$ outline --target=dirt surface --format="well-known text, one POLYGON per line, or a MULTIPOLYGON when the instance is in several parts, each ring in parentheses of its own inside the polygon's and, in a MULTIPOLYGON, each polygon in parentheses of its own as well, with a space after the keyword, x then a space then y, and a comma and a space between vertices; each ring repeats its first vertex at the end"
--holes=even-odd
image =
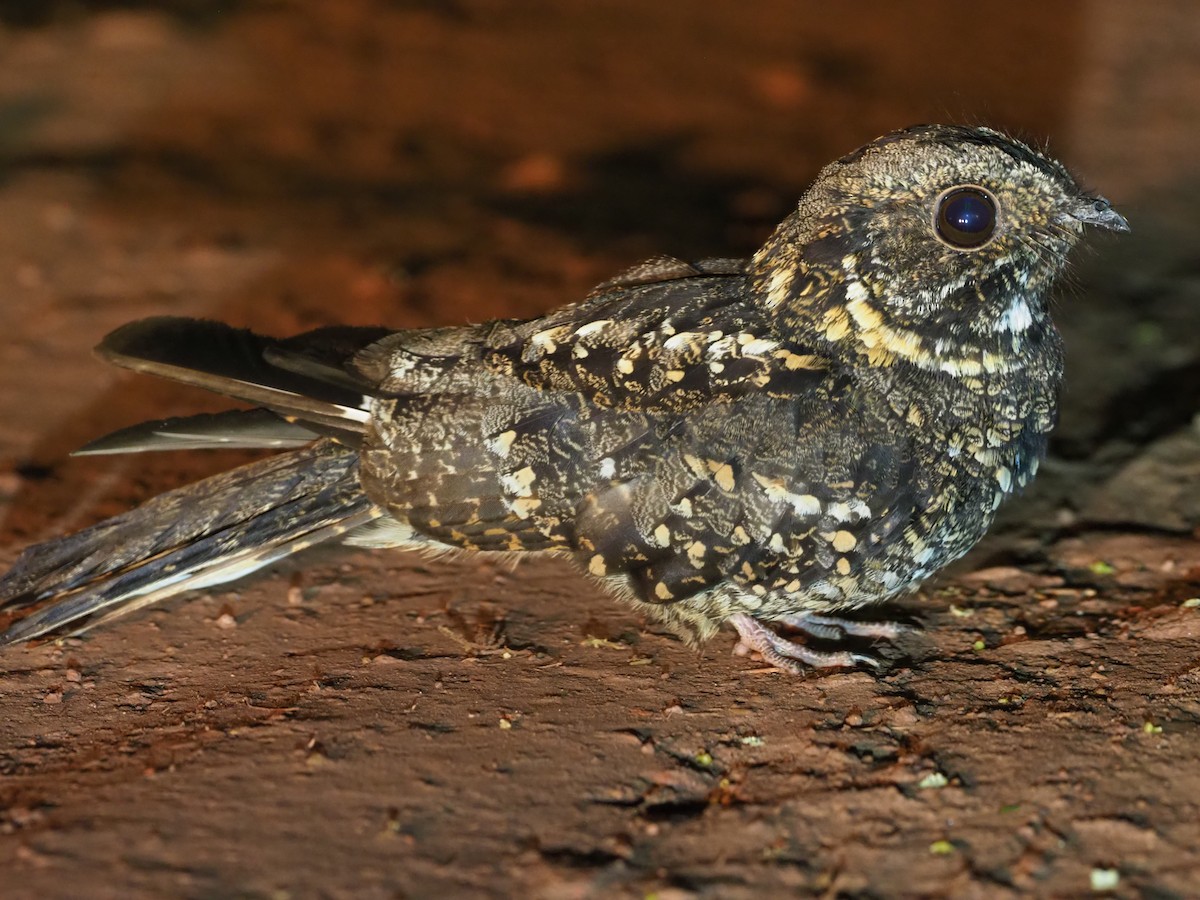
POLYGON ((899 609, 925 628, 889 649, 887 670, 792 678, 731 654, 731 633, 695 653, 605 598, 560 562, 534 561, 513 569, 481 556, 435 562, 404 554, 316 554, 234 587, 174 602, 77 639, 0 653, 0 897, 608 897, 1195 896, 1200 894, 1200 227, 1200 21, 1191 2, 856 3, 845 13, 791 0, 706 3, 341 0, 202 2, 6 0, 0 21, 0 563, 28 542, 82 526, 160 490, 237 462, 234 454, 67 460, 86 439, 142 419, 216 408, 210 397, 105 369, 88 352, 105 331, 133 317, 165 313, 212 316, 279 334, 334 322, 404 327, 539 314, 647 255, 744 255, 781 219, 820 165, 885 131, 924 120, 985 121, 1050 145, 1132 220, 1135 234, 1083 254, 1058 309, 1071 354, 1061 427, 1037 487, 1010 507, 986 544, 899 609))

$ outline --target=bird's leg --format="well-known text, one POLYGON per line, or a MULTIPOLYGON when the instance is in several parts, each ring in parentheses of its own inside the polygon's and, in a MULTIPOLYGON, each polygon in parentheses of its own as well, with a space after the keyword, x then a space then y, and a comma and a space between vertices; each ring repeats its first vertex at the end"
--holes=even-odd
MULTIPOLYGON (((765 661, 774 666, 796 674, 804 672, 801 663, 814 668, 828 668, 853 667, 861 664, 874 668, 879 668, 879 662, 869 656, 845 651, 818 651, 783 638, 763 623, 744 613, 736 613, 728 619, 740 635, 740 646, 759 652, 765 661)), ((824 623, 816 623, 818 628, 832 628, 824 623)), ((827 632, 814 636, 827 636, 827 632)))
POLYGON ((892 640, 912 631, 912 627, 900 622, 890 621, 875 622, 854 620, 814 613, 802 613, 783 617, 778 620, 789 626, 821 639, 837 640, 846 635, 892 640))

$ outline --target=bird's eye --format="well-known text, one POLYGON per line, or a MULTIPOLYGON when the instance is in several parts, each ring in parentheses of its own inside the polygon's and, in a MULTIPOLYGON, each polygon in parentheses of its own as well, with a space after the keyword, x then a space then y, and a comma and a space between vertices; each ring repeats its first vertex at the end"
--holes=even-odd
POLYGON ((935 229, 941 239, 955 249, 970 250, 979 248, 990 240, 995 230, 997 219, 996 201, 990 193, 981 188, 973 186, 963 186, 953 188, 943 193, 938 201, 934 219, 935 229))

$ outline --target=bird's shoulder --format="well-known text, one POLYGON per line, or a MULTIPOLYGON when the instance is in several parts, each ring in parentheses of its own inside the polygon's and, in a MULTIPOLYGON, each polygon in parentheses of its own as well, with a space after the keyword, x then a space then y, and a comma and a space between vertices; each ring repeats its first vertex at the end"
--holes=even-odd
POLYGON ((535 390, 580 393, 594 404, 619 409, 681 411, 760 392, 785 395, 808 389, 829 367, 831 361, 796 340, 781 334, 754 294, 744 261, 725 259, 691 262, 660 256, 636 266, 595 288, 584 301, 562 308, 535 320, 491 330, 479 351, 488 370, 515 379, 535 390))

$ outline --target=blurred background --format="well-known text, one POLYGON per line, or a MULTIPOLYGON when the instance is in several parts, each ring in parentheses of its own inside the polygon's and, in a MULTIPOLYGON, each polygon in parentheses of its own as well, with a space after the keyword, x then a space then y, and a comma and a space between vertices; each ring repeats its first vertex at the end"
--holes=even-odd
MULTIPOLYGON (((997 896, 998 887, 1080 896, 1089 874, 1135 856, 1147 895, 1186 896, 1195 890, 1195 743, 1196 703, 1181 666, 1195 629, 1181 612, 1136 649, 1106 623, 1126 617, 1123 594, 1090 584, 1117 571, 1090 535, 1134 529, 1142 541, 1123 563, 1147 584, 1144 559, 1168 554, 1153 577, 1182 579, 1154 602, 1175 609, 1199 584, 1180 562, 1200 526, 1200 23, 1195 0, 1046 0, 817 3, 794 0, 0 0, 0 562, 28 541, 63 533, 234 459, 221 453, 67 460, 71 449, 129 422, 220 407, 222 401, 102 366, 89 351, 110 328, 156 313, 218 318, 280 335, 333 322, 413 327, 544 313, 644 257, 749 255, 788 212, 819 167, 887 131, 925 121, 991 125, 1047 148, 1130 219, 1132 236, 1094 236, 1056 304, 1069 349, 1067 386, 1051 461, 991 540, 962 564, 1016 584, 969 620, 937 594, 925 606, 939 650, 885 682, 859 672, 805 683, 754 676, 724 634, 701 655, 643 630, 633 611, 587 604, 590 589, 562 569, 529 565, 514 579, 483 564, 362 555, 340 568, 322 562, 170 607, 95 633, 82 645, 10 649, 0 687, 0 855, 5 896, 77 896, 95 886, 141 884, 149 896, 437 896, 467 877, 476 897, 541 871, 553 897, 605 896, 624 865, 666 898, 754 883, 842 896, 888 896, 898 882, 925 896, 997 896), (458 627, 486 601, 509 613, 506 637, 517 657, 476 657, 474 631, 458 627), (945 769, 957 784, 938 799, 911 786, 945 769), (1075 536, 1073 564, 1047 557, 1052 541, 1075 536), (961 650, 1013 640, 994 657, 961 650), (1031 584, 1060 592, 1028 603, 1031 584), (596 894, 576 888, 598 871, 596 894), (420 870, 428 891, 404 886, 420 870)), ((1157 627, 1134 606, 1128 621, 1157 627)))

